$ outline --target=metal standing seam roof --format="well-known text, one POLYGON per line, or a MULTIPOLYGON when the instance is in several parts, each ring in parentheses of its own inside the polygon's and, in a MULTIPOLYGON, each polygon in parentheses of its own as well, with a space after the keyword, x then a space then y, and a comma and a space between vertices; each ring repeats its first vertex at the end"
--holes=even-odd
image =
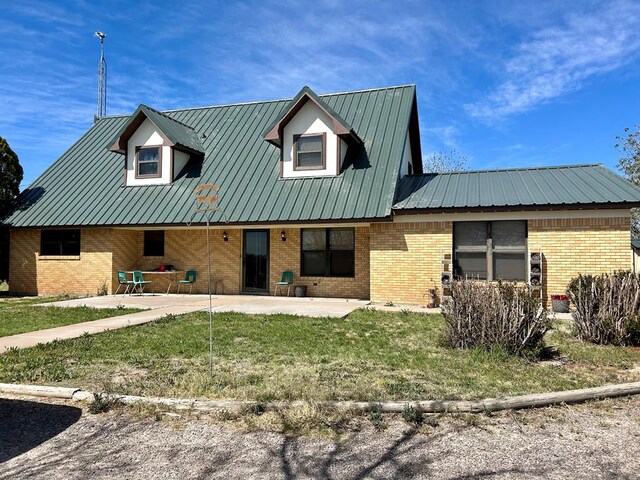
MULTIPOLYGON (((415 86, 411 85, 325 95, 319 97, 351 126, 363 142, 362 147, 347 153, 347 160, 340 175, 336 177, 281 179, 279 172, 279 149, 262 138, 262 133, 282 112, 290 100, 285 100, 157 112, 160 117, 173 119, 169 126, 182 124, 197 133, 205 152, 202 160, 188 162, 171 185, 123 187, 123 155, 108 150, 112 142, 132 118, 128 116, 105 117, 99 120, 66 152, 20 195, 20 207, 3 223, 15 227, 78 226, 176 225, 205 220, 192 217, 194 208, 194 188, 201 183, 214 183, 220 186, 220 206, 224 213, 213 216, 213 222, 260 223, 318 221, 345 221, 388 218, 391 213, 406 136, 415 97, 415 86)), ((154 109, 148 109, 145 115, 154 115, 154 109)))
POLYGON ((192 127, 181 122, 148 106, 141 104, 122 127, 114 139, 109 142, 109 146, 115 144, 125 132, 132 123, 134 123, 139 115, 144 114, 175 146, 181 146, 199 153, 204 153, 204 148, 198 135, 192 127))
POLYGON ((640 189, 632 183, 599 164, 580 165, 477 171, 466 171, 436 174, 429 174, 403 177, 399 183, 393 211, 397 213, 410 213, 417 210, 474 209, 540 207, 579 205, 583 206, 622 205, 630 207, 640 206, 640 189))

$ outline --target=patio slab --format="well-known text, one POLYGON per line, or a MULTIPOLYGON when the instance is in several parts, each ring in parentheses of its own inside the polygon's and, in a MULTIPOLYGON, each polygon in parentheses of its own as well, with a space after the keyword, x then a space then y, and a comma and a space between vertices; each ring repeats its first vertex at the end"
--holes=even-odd
MULTIPOLYGON (((258 295, 214 295, 212 298, 213 312, 228 312, 232 311, 250 314, 290 314, 317 317, 344 317, 354 310, 371 304, 368 300, 309 297, 304 298, 258 295)), ((71 307, 86 306, 96 308, 115 308, 119 305, 129 308, 162 309, 169 307, 182 307, 187 311, 206 310, 209 306, 209 300, 207 295, 154 295, 146 294, 142 296, 108 296, 90 297, 40 304, 44 306, 71 307)))
MULTIPOLYGON (((90 297, 39 304, 36 306, 76 307, 115 308, 119 305, 129 308, 144 308, 144 311, 76 324, 24 333, 0 338, 0 354, 11 348, 28 348, 41 343, 48 343, 58 339, 76 338, 86 334, 92 334, 151 322, 169 314, 178 315, 208 309, 209 301, 208 295, 144 295, 142 296, 110 296, 90 297)), ((238 295, 213 296, 213 312, 237 312, 251 314, 289 314, 316 317, 342 317, 357 309, 369 304, 369 300, 283 297, 238 295)))

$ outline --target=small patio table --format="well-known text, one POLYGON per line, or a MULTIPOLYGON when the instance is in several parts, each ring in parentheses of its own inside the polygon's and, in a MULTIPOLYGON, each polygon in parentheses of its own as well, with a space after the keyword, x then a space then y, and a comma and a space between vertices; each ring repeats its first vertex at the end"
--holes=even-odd
MULTIPOLYGON (((179 276, 180 274, 184 275, 185 271, 181 270, 167 270, 165 271, 153 270, 151 271, 141 271, 143 277, 154 275, 160 276, 164 278, 168 282, 168 286, 166 294, 168 295, 173 284, 178 284, 179 276)), ((127 271, 127 274, 133 274, 133 271, 127 271)))

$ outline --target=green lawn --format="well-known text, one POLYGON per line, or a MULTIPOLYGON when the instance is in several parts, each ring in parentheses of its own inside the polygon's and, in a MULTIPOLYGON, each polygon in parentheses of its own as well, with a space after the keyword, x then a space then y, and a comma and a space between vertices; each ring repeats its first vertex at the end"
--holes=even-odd
POLYGON ((110 389, 121 393, 208 398, 230 398, 266 401, 274 399, 339 400, 351 399, 369 401, 439 398, 454 399, 472 399, 593 386, 640 379, 640 349, 594 346, 576 341, 565 326, 554 330, 548 335, 548 344, 558 348, 559 362, 536 363, 495 352, 450 350, 439 344, 445 321, 438 315, 394 313, 360 310, 343 319, 320 319, 282 315, 216 314, 214 318, 215 346, 215 375, 208 378, 208 316, 202 312, 167 318, 145 325, 10 352, 0 357, 0 382, 60 383, 92 389, 110 389))
POLYGON ((86 307, 67 308, 43 306, 38 306, 34 304, 54 301, 60 298, 26 297, 28 298, 7 298, 0 301, 0 337, 61 326, 105 318, 122 315, 140 310, 134 309, 98 309, 86 307))

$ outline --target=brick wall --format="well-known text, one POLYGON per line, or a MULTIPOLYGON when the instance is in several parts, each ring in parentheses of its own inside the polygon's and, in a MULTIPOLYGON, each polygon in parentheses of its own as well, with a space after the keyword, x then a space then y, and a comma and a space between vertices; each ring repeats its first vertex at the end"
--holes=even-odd
POLYGON ((594 274, 631 269, 630 236, 630 217, 615 217, 613 218, 585 218, 563 219, 529 220, 528 225, 528 240, 530 249, 543 248, 543 284, 545 296, 552 294, 563 294, 569 281, 579 273, 589 273, 594 274))
POLYGON ((369 266, 369 227, 356 227, 355 232, 355 274, 354 278, 330 277, 300 277, 301 259, 300 228, 285 228, 286 236, 286 241, 281 241, 281 234, 282 228, 276 229, 271 229, 270 234, 271 259, 270 272, 269 293, 273 293, 274 285, 281 277, 283 271, 293 271, 295 283, 307 285, 307 295, 321 297, 365 298, 369 298, 370 271, 369 266))
POLYGON ((421 304, 429 303, 433 300, 427 290, 439 287, 440 277, 440 256, 442 251, 450 252, 452 247, 452 222, 408 222, 406 223, 380 223, 372 224, 370 233, 371 263, 371 272, 370 299, 375 302, 383 303, 387 302, 421 304))
MULTIPOLYGON (((376 302, 385 302, 423 304, 432 302, 428 290, 440 285, 440 252, 450 251, 452 243, 452 222, 409 222, 405 223, 375 223, 368 227, 356 227, 355 278, 300 277, 300 228, 285 228, 287 240, 283 242, 280 237, 281 228, 270 229, 270 254, 269 291, 273 294, 274 285, 284 271, 293 271, 296 283, 308 285, 308 296, 368 298, 376 302)), ((206 230, 202 229, 165 230, 165 255, 161 257, 143 257, 143 231, 97 228, 84 228, 81 235, 81 255, 77 257, 39 257, 40 229, 20 229, 11 231, 10 268, 9 280, 11 291, 19 293, 94 295, 104 281, 113 292, 117 288, 116 275, 118 270, 155 269, 161 263, 172 264, 179 270, 195 269, 198 274, 197 291, 204 294, 207 290, 206 230)), ((629 217, 529 220, 529 244, 532 249, 543 247, 544 288, 547 294, 564 292, 567 282, 578 273, 598 273, 631 268, 629 217)), ((241 291, 242 229, 227 229, 228 241, 224 242, 221 229, 212 229, 211 238, 213 288, 219 287, 218 293, 237 294, 241 291)), ((152 277, 152 291, 166 291, 166 281, 152 277)))
MULTIPOLYGON (((197 271, 197 280, 192 292, 204 293, 208 292, 207 277, 206 229, 172 229, 165 231, 164 256, 144 256, 144 232, 140 230, 116 230, 114 236, 113 276, 114 280, 118 270, 155 270, 162 264, 173 265, 176 270, 193 270, 197 271)), ((223 241, 223 230, 211 228, 210 233, 212 289, 216 293, 237 294, 240 290, 241 244, 241 229, 227 229, 228 242, 223 241)), ((151 280, 151 284, 145 287, 145 291, 166 292, 168 284, 165 277, 149 275, 145 280, 151 280)), ((171 292, 176 292, 176 285, 172 285, 171 292)))
POLYGON ((112 229, 94 228, 81 230, 81 256, 59 257, 51 256, 39 257, 40 243, 40 229, 11 230, 10 276, 9 283, 12 292, 30 294, 56 294, 65 293, 77 295, 94 295, 103 284, 110 285, 112 273, 111 267, 112 229))

